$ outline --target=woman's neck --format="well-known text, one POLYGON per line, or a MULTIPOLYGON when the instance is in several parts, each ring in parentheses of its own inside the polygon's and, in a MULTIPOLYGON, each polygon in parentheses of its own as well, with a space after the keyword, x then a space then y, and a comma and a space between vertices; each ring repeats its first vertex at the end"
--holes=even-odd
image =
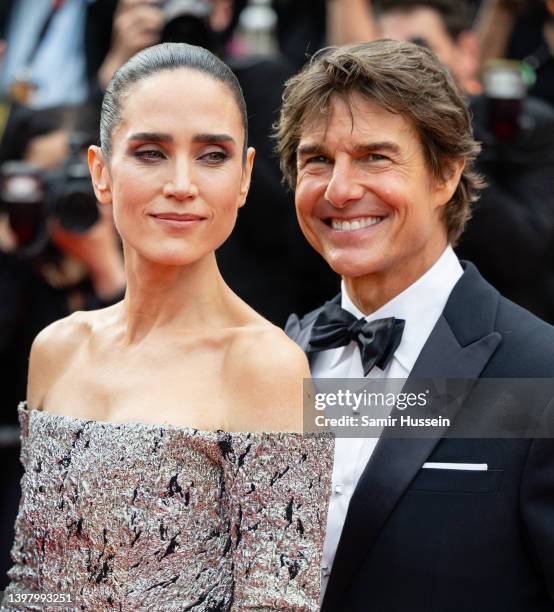
POLYGON ((126 253, 127 289, 122 310, 123 321, 125 326, 125 340, 130 344, 138 342, 155 329, 167 331, 187 329, 231 325, 230 306, 235 297, 222 279, 213 253, 194 263, 184 266, 161 265, 147 260, 135 253, 126 253))

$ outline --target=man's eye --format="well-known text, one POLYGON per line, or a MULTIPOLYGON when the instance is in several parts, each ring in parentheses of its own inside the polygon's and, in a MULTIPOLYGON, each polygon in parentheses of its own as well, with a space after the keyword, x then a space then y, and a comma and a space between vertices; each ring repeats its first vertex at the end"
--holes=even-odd
POLYGON ((313 164, 326 164, 330 163, 330 159, 322 155, 317 155, 319 156, 315 156, 308 158, 304 161, 304 165, 313 164))
POLYGON ((372 153, 366 156, 369 161, 387 161, 389 158, 383 155, 375 153, 372 153))

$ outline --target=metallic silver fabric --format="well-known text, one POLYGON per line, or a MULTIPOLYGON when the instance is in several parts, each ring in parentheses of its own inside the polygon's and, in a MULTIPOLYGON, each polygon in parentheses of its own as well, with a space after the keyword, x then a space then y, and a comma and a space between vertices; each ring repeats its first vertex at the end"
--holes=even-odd
POLYGON ((10 581, 1 610, 34 609, 28 605, 19 608, 7 603, 8 594, 24 591, 72 593, 71 610, 173 611, 319 610, 320 566, 332 472, 333 446, 332 437, 286 433, 227 433, 135 423, 114 424, 30 410, 22 403, 19 408, 22 431, 23 495, 16 524, 16 539, 11 553, 15 564, 9 572, 10 581))

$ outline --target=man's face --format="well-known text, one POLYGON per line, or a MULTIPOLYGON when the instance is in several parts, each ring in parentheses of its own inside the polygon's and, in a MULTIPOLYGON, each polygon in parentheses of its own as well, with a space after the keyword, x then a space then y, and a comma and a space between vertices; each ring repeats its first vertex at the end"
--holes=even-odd
POLYGON ((420 39, 433 49, 441 61, 452 69, 455 59, 455 44, 443 24, 440 14, 434 9, 427 7, 418 7, 408 10, 392 10, 380 16, 379 23, 382 35, 386 38, 397 40, 407 40, 420 39))
POLYGON ((475 79, 478 71, 478 47, 475 37, 469 32, 462 33, 457 40, 453 39, 444 25, 442 17, 438 11, 430 7, 421 6, 405 10, 392 10, 383 14, 379 18, 380 31, 383 37, 403 41, 419 41, 434 51, 443 64, 447 66, 452 73, 463 86, 469 79, 475 79))
POLYGON ((352 94, 347 103, 337 96, 331 100, 330 116, 303 126, 297 153, 298 173, 296 187, 296 209, 301 228, 308 241, 324 258, 335 272, 348 279, 365 276, 402 279, 417 278, 437 260, 447 244, 447 231, 441 216, 442 207, 451 198, 457 179, 438 184, 431 175, 425 162, 419 137, 411 122, 401 115, 392 113, 374 103, 364 100, 359 94, 352 94))

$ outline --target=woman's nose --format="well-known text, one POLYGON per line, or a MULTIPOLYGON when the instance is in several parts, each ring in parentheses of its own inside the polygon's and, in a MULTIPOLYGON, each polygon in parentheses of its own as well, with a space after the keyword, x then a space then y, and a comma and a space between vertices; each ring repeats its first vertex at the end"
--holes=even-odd
POLYGON ((172 176, 168 177, 163 189, 163 193, 165 197, 181 200, 194 199, 198 194, 198 190, 195 182, 190 164, 183 162, 179 162, 174 165, 172 176))

